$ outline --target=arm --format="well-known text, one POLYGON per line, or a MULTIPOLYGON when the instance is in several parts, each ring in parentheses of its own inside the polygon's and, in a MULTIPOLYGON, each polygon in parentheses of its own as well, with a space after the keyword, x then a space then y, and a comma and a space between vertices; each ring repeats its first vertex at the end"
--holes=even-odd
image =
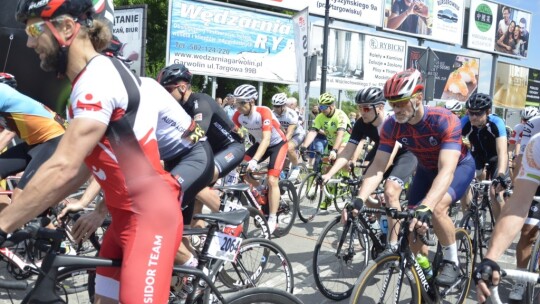
POLYGON ((49 160, 42 165, 27 185, 25 189, 10 206, 6 207, 0 215, 0 228, 6 232, 11 232, 18 228, 47 209, 66 197, 88 179, 89 171, 83 163, 84 159, 94 148, 105 133, 107 125, 89 118, 76 118, 70 124, 54 153, 49 160))
POLYGON ((393 162, 394 159, 401 146, 399 143, 396 143, 392 152, 388 163, 387 164, 387 168, 386 166, 385 171, 392 166, 393 162))
POLYGON ((316 136, 318 131, 317 130, 312 128, 308 133, 303 143, 302 142, 302 146, 306 148, 312 143, 316 136))
POLYGON ((71 233, 77 243, 78 242, 85 240, 101 226, 107 215, 108 211, 107 207, 103 200, 102 200, 97 203, 95 210, 90 213, 84 214, 76 221, 72 228, 71 233))
POLYGON ((498 159, 498 170, 497 175, 502 176, 506 174, 508 167, 508 161, 507 144, 507 140, 505 136, 501 136, 501 137, 496 138, 496 147, 498 159))
POLYGON ((378 150, 373 161, 364 175, 364 179, 361 187, 359 191, 358 197, 362 199, 363 201, 367 201, 368 197, 376 190, 383 178, 384 171, 390 159, 391 154, 382 150, 378 150))
POLYGON ((446 193, 453 179, 455 170, 459 161, 460 153, 458 150, 442 149, 439 154, 438 169, 438 173, 434 180, 430 189, 421 204, 428 206, 433 211, 435 207, 441 200, 446 193))
POLYGON ((75 212, 83 210, 85 208, 96 198, 100 191, 101 187, 94 177, 91 177, 88 186, 80 199, 68 204, 61 212, 57 217, 62 218, 69 212, 75 212))
POLYGON ((5 129, 0 132, 0 151, 4 150, 13 138, 15 137, 16 133, 11 131, 7 129, 5 129))
POLYGON ((290 141, 292 138, 296 129, 296 125, 294 124, 290 124, 287 129, 287 131, 286 135, 287 141, 290 141))
MULTIPOLYGON (((348 158, 354 163, 355 163, 363 152, 364 150, 364 146, 366 142, 365 138, 364 140, 363 138, 358 144, 352 156, 352 158, 348 158)), ((341 152, 344 153, 344 151, 341 152)))
POLYGON ((215 101, 210 101, 205 99, 204 100, 200 100, 199 99, 198 106, 194 111, 193 119, 205 132, 207 135, 211 122, 213 113, 209 104, 209 102, 213 102, 215 101))
POLYGON ((345 131, 344 129, 338 129, 336 135, 336 137, 333 148, 334 149, 338 151, 339 151, 343 143, 342 143, 345 131))
POLYGON ((505 44, 504 43, 504 39, 505 35, 503 34, 497 41, 497 45, 501 46, 500 47, 506 48, 509 47, 505 44))
POLYGON ((355 152, 357 145, 354 144, 349 142, 345 147, 339 154, 338 157, 334 163, 334 164, 329 170, 326 174, 325 173, 322 180, 327 181, 334 175, 342 168, 347 164, 355 152))

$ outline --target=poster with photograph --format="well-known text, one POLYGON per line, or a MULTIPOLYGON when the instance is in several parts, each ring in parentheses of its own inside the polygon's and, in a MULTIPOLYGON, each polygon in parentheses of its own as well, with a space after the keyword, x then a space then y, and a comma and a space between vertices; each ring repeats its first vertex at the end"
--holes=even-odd
POLYGON ((123 43, 121 51, 121 56, 127 59, 130 68, 137 76, 145 76, 145 54, 146 32, 146 6, 130 6, 128 7, 120 7, 115 9, 113 34, 123 43))
MULTIPOLYGON (((392 39, 334 28, 331 27, 328 42, 328 54, 327 87, 330 88, 356 90, 366 86, 373 86, 382 87, 388 78, 394 74, 405 69, 406 42, 402 40, 392 39)), ((316 25, 312 27, 310 45, 310 49, 314 49, 317 54, 322 55, 323 35, 323 27, 316 25)), ((312 85, 319 85, 321 77, 322 56, 318 56, 317 69, 317 82, 312 85)))
POLYGON ((496 67, 495 92, 493 96, 493 101, 495 106, 508 108, 521 109, 525 107, 528 86, 529 68, 524 67, 502 62, 497 62, 496 67))
POLYGON ((385 4, 383 28, 386 30, 400 32, 398 33, 419 37, 451 44, 461 44, 463 28, 465 7, 464 0, 385 0, 385 4))
MULTIPOLYGON (((435 78, 434 93, 434 99, 439 100, 457 100, 461 102, 465 102, 469 96, 476 92, 479 80, 479 65, 480 59, 478 58, 443 52, 437 51, 433 51, 439 59, 435 64, 433 73, 435 78)), ((407 68, 418 68, 418 62, 426 50, 424 48, 409 46, 407 57, 407 68)))
POLYGON ((260 12, 222 3, 201 2, 189 0, 171 0, 169 10, 169 23, 167 45, 167 64, 183 63, 195 74, 218 76, 256 81, 263 81, 292 84, 297 82, 296 66, 294 27, 292 19, 287 16, 260 12))
POLYGON ((521 57, 527 57, 530 37, 531 21, 531 13, 505 5, 483 0, 471 0, 471 12, 469 18, 469 33, 467 47, 473 49, 484 51, 497 53, 502 55, 520 58, 521 57))

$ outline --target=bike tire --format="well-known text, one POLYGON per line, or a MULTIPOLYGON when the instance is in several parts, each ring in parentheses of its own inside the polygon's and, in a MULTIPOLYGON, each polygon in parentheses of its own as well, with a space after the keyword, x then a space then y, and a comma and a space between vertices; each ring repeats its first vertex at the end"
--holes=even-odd
POLYGON ((469 210, 463 217, 459 224, 459 227, 464 229, 470 236, 472 243, 473 262, 479 262, 480 259, 477 258, 483 256, 481 243, 483 242, 478 226, 475 219, 475 214, 469 210))
POLYGON ((325 297, 335 301, 339 301, 348 298, 351 294, 358 276, 367 264, 369 260, 369 242, 367 236, 359 231, 349 222, 343 226, 340 222, 342 216, 336 216, 334 220, 328 223, 319 237, 315 246, 312 266, 315 282, 319 290, 325 297))
POLYGON ((234 292, 248 288, 259 287, 270 287, 285 291, 292 294, 294 290, 294 277, 292 265, 284 250, 277 244, 269 240, 257 238, 246 240, 242 243, 239 250, 236 262, 231 263, 220 260, 214 263, 210 272, 216 279, 216 285, 223 293, 234 292))
POLYGON ((71 303, 93 303, 95 292, 95 275, 96 267, 89 267, 87 268, 80 268, 73 270, 61 270, 58 275, 55 292, 62 297, 67 297, 66 302, 71 303))
POLYGON ((300 198, 298 210, 298 215, 301 221, 305 223, 310 222, 315 216, 318 212, 320 203, 321 203, 323 194, 320 188, 322 186, 316 182, 318 175, 315 171, 307 176, 300 186, 299 195, 300 198))
POLYGON ((249 217, 244 221, 244 225, 242 234, 244 239, 261 238, 270 239, 271 237, 269 228, 268 223, 265 216, 255 208, 251 206, 247 206, 249 213, 249 217))
POLYGON ((277 217, 277 221, 278 225, 272 234, 276 237, 281 237, 287 235, 290 231, 295 221, 298 211, 298 198, 297 194, 296 189, 291 181, 287 180, 283 180, 278 182, 280 193, 279 204, 278 208, 277 217))
MULTIPOLYGON (((528 267, 528 271, 535 273, 540 273, 540 238, 537 238, 533 247, 530 258, 528 267)), ((526 287, 526 296, 525 303, 538 303, 540 298, 540 287, 536 284, 529 283, 526 287)))
POLYGON ((354 304, 377 303, 410 303, 421 304, 421 288, 418 275, 412 266, 405 268, 407 274, 403 273, 399 287, 393 276, 399 276, 399 266, 401 262, 401 258, 399 254, 382 255, 373 261, 370 261, 358 279, 353 290, 349 303, 354 304), (392 299, 397 293, 393 288, 400 288, 400 299, 392 299), (382 287, 377 285, 382 283, 382 287), (386 296, 383 300, 382 295, 386 296), (379 292, 383 295, 376 294, 379 292))
POLYGON ((293 295, 282 290, 270 288, 263 288, 259 287, 240 291, 234 294, 229 295, 226 299, 228 304, 251 304, 258 303, 281 304, 302 304, 303 302, 293 295))

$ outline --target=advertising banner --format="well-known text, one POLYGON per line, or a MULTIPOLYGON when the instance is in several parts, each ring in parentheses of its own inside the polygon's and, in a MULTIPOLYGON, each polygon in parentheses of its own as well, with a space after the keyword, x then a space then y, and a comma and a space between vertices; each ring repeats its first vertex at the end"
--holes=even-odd
MULTIPOLYGON (((333 28, 331 27, 328 42, 328 56, 327 87, 330 88, 356 90, 366 86, 373 86, 382 87, 388 78, 394 74, 405 69, 406 42, 402 40, 391 39, 333 28)), ((316 53, 322 53, 323 27, 319 26, 312 26, 311 49, 316 49, 316 53)), ((317 71, 317 77, 318 83, 320 83, 322 62, 322 56, 318 56, 317 71)))
POLYGON ((540 105, 540 70, 529 68, 529 71, 528 82, 526 100, 526 104, 530 106, 534 106, 539 107, 540 105))
POLYGON ((469 34, 467 44, 468 48, 491 52, 513 57, 527 57, 529 40, 529 33, 531 21, 531 13, 501 4, 483 0, 471 0, 471 6, 469 20, 469 34))
POLYGON ((296 83, 297 79, 293 24, 292 19, 284 16, 250 11, 222 3, 212 3, 187 0, 171 0, 169 10, 169 22, 167 48, 167 64, 184 63, 193 73, 231 78, 282 83, 296 83))
POLYGON ((461 44, 465 9, 464 0, 385 0, 385 8, 383 29, 397 32, 404 34, 452 44, 461 44))
MULTIPOLYGON (((376 26, 381 26, 382 16, 383 11, 382 6, 382 0, 329 0, 330 8, 329 13, 331 18, 339 19, 352 22, 376 26)), ((247 1, 293 10, 301 10, 306 7, 309 7, 309 13, 315 15, 324 16, 325 12, 326 0, 245 0, 247 1)))
POLYGON ((304 108, 307 100, 309 86, 307 85, 306 78, 306 61, 308 53, 308 16, 309 18, 308 8, 306 7, 305 9, 299 12, 293 16, 294 27, 295 37, 295 45, 297 68, 298 82, 299 102, 300 108, 304 108))
POLYGON ((495 92, 493 96, 493 101, 495 106, 500 107, 520 109, 524 108, 527 94, 528 87, 527 83, 529 75, 529 70, 528 68, 501 62, 497 62, 496 67, 495 92))
MULTIPOLYGON (((439 100, 457 100, 463 102, 467 100, 469 96, 476 92, 479 79, 479 65, 480 59, 478 58, 443 52, 438 51, 434 51, 438 58, 432 72, 435 78, 434 93, 434 99, 439 100)), ((417 47, 409 46, 407 54, 407 68, 418 68, 418 61, 426 49, 417 47)))
POLYGON ((147 7, 145 6, 139 6, 119 7, 115 9, 113 34, 124 44, 121 52, 123 57, 128 59, 131 63, 130 68, 136 75, 143 76, 145 75, 145 53, 146 31, 146 11, 147 7))

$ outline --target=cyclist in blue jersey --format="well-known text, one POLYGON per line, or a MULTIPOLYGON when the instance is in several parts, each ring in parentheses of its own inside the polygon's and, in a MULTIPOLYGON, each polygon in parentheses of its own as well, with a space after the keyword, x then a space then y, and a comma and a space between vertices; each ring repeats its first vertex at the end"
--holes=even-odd
MULTIPOLYGON (((466 148, 462 144, 460 119, 445 108, 424 106, 422 78, 419 70, 411 69, 396 74, 386 81, 384 94, 395 114, 384 122, 380 135, 379 147, 371 165, 367 171, 358 198, 354 201, 355 209, 361 208, 368 197, 377 187, 381 181, 395 144, 398 143, 415 155, 418 161, 416 172, 408 192, 409 207, 415 209, 415 216, 409 228, 411 231, 419 229, 420 234, 425 231, 429 222, 433 221, 435 232, 442 246, 443 260, 440 271, 435 279, 440 286, 450 286, 456 282, 460 275, 454 225, 448 214, 448 209, 452 202, 457 201, 466 190, 474 175, 474 160, 466 148)), ((410 243, 414 253, 420 251, 427 256, 427 247, 420 248, 420 241, 410 243)))

